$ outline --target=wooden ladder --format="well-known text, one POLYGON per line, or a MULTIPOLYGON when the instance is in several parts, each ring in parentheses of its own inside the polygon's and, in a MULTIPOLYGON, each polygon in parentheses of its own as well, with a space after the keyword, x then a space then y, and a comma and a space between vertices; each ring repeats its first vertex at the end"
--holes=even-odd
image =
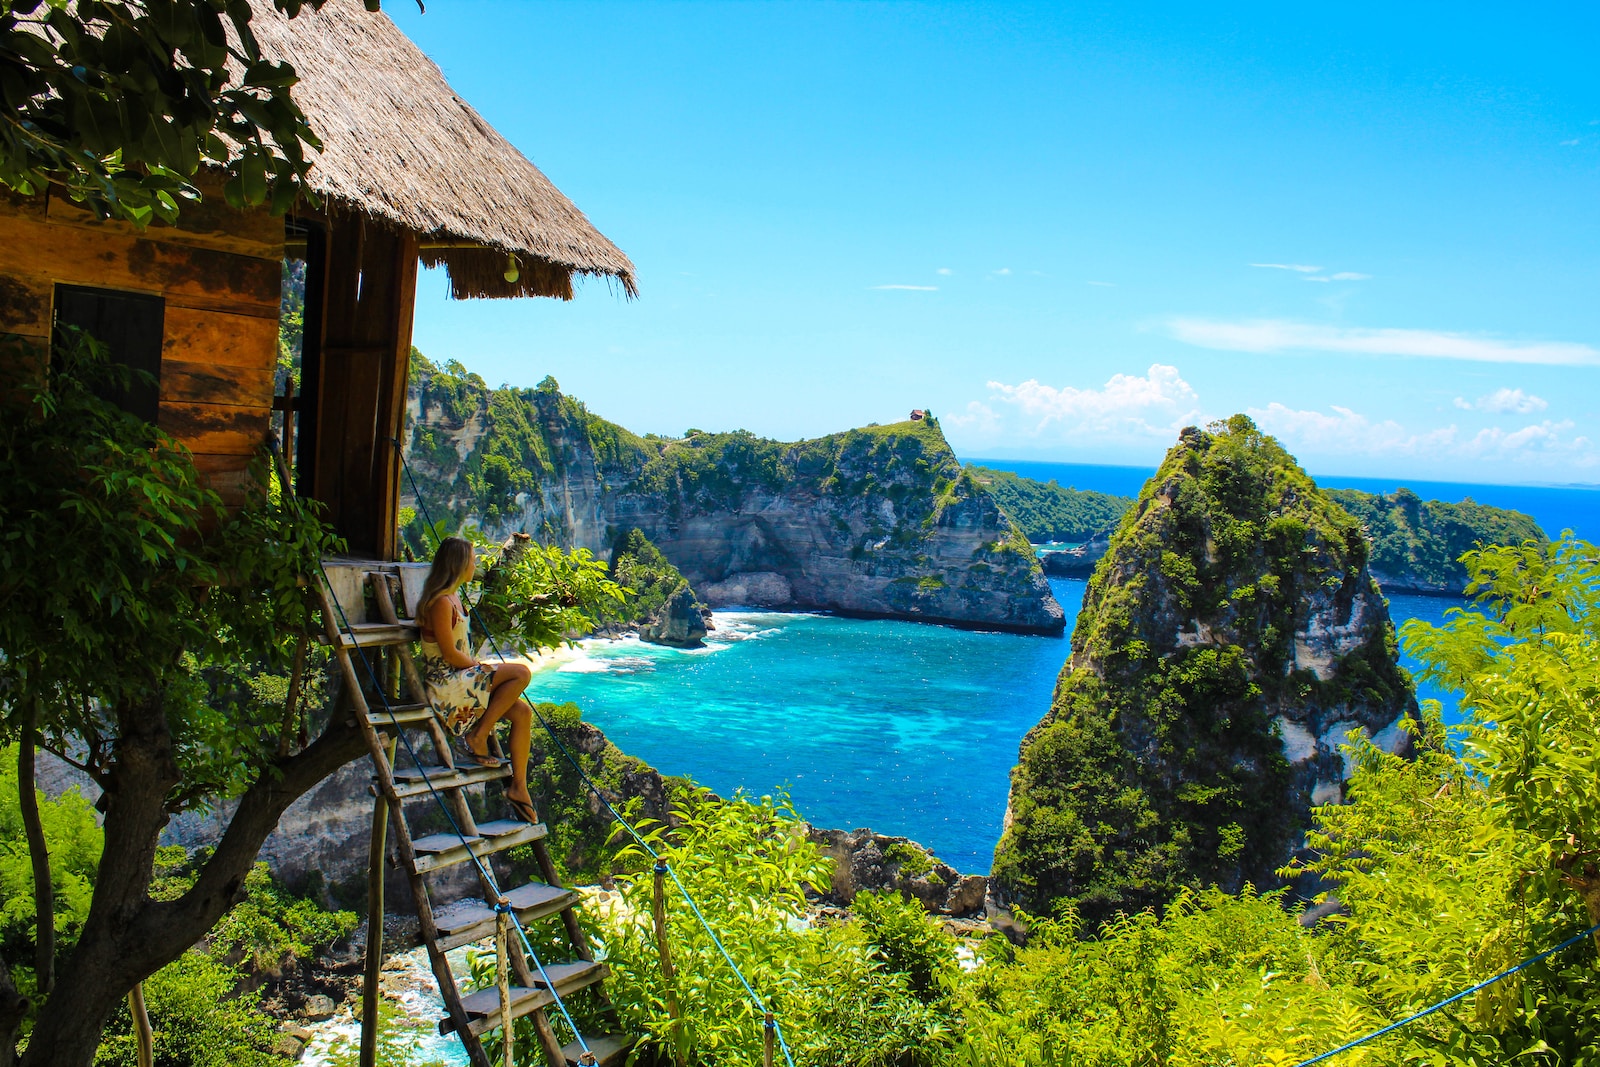
POLYGON ((512 1020, 530 1015, 550 1067, 620 1064, 633 1042, 621 1034, 585 1038, 587 1054, 577 1040, 562 1046, 546 1011, 582 989, 593 989, 613 1018, 601 984, 609 970, 596 959, 575 914, 580 894, 561 885, 547 846, 547 827, 518 820, 476 821, 464 792, 470 785, 509 778, 510 767, 455 767, 446 730, 430 705, 409 646, 420 637, 416 622, 402 613, 420 591, 428 565, 341 560, 324 561, 324 580, 313 583, 321 602, 326 642, 337 660, 356 720, 366 737, 375 774, 368 894, 368 931, 363 988, 361 1067, 374 1067, 378 1023, 379 979, 383 962, 385 830, 392 821, 399 862, 407 874, 425 947, 448 1014, 439 1024, 440 1034, 458 1034, 474 1067, 491 1067, 481 1037, 500 1028, 504 1065, 512 1065, 512 1020), (498 901, 524 925, 560 913, 574 960, 544 965, 542 973, 529 961, 505 911, 495 909, 498 901), (496 952, 496 984, 463 996, 447 955, 450 949, 493 938, 496 952), (484 870, 493 854, 529 844, 543 878, 499 894, 484 870), (473 863, 483 897, 435 904, 427 875, 464 863, 473 863), (446 806, 458 830, 413 837, 406 816, 406 801, 435 797, 446 806), (397 770, 394 765, 403 730, 425 735, 409 749, 419 755, 430 747, 436 765, 397 770), (367 692, 383 692, 378 709, 369 706, 367 692), (352 654, 367 660, 359 672, 352 654))

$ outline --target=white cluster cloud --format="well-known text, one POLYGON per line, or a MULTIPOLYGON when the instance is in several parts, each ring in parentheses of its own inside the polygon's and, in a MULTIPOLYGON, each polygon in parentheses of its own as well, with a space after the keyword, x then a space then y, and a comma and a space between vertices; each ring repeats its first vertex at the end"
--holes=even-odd
POLYGON ((1515 389, 1503 387, 1494 392, 1470 401, 1460 396, 1454 399, 1454 406, 1462 410, 1475 410, 1498 414, 1530 414, 1548 409, 1548 402, 1539 396, 1524 393, 1520 388, 1515 389))
POLYGON ((1294 409, 1275 401, 1263 408, 1250 408, 1247 412, 1263 430, 1281 438, 1291 451, 1303 448, 1330 455, 1449 457, 1484 460, 1523 462, 1558 453, 1577 466, 1588 467, 1600 463, 1600 455, 1586 436, 1570 434, 1576 425, 1570 420, 1545 420, 1513 430, 1491 425, 1468 437, 1455 424, 1421 432, 1412 431, 1393 420, 1373 421, 1347 407, 1331 406, 1327 411, 1294 409))
MULTIPOLYGON (((1174 366, 1156 363, 1144 375, 1117 373, 1098 388, 1048 385, 1033 378, 1016 384, 988 381, 989 395, 943 417, 946 428, 970 445, 1043 441, 1135 445, 1142 451, 1153 441, 1171 443, 1181 426, 1208 423, 1218 415, 1202 410, 1199 395, 1174 366)), ((1332 405, 1324 409, 1299 409, 1277 401, 1245 410, 1264 431, 1280 438, 1288 449, 1318 463, 1338 456, 1387 457, 1546 465, 1557 459, 1568 468, 1600 467, 1600 452, 1588 437, 1575 433, 1574 421, 1546 419, 1520 426, 1492 425, 1475 431, 1454 424, 1420 430, 1390 418, 1373 418, 1347 406, 1332 405)), ((1546 400, 1507 386, 1472 401, 1457 397, 1456 407, 1495 416, 1526 416, 1548 408, 1546 400)))
POLYGON ((989 400, 970 402, 965 411, 946 416, 947 424, 988 436, 1010 429, 1015 420, 1023 423, 1016 431, 1035 438, 1051 431, 1064 438, 1085 435, 1121 437, 1136 436, 1170 437, 1182 426, 1199 418, 1197 394, 1174 367, 1155 363, 1144 376, 1115 373, 1101 389, 1050 386, 1033 378, 1015 385, 994 381, 988 382, 989 400))
POLYGON ((1512 363, 1576 366, 1600 365, 1600 350, 1580 343, 1508 341, 1479 335, 1412 329, 1369 329, 1336 327, 1283 320, 1225 321, 1177 317, 1167 324, 1174 339, 1211 349, 1259 353, 1306 351, 1512 363))
POLYGON ((1251 408, 1246 411, 1263 430, 1284 440, 1289 447, 1307 447, 1329 453, 1378 455, 1387 454, 1412 455, 1445 452, 1454 444, 1457 430, 1453 425, 1421 434, 1411 432, 1394 420, 1373 421, 1347 407, 1331 406, 1328 411, 1296 410, 1278 402, 1273 402, 1263 408, 1251 408))

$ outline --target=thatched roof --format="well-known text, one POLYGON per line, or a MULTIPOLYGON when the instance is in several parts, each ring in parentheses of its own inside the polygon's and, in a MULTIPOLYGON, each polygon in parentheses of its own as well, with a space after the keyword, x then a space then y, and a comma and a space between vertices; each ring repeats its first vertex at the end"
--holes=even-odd
POLYGON ((301 79, 292 91, 324 146, 309 174, 308 185, 335 206, 351 209, 417 233, 424 244, 477 246, 424 249, 421 259, 430 266, 446 266, 455 298, 545 295, 571 299, 573 274, 604 275, 616 278, 630 296, 635 294, 634 265, 534 165, 452 91, 438 67, 383 14, 366 11, 359 0, 329 0, 319 12, 306 7, 291 21, 276 11, 269 0, 252 0, 252 26, 264 54, 291 62, 301 79), (504 281, 508 254, 517 256, 520 279, 514 283, 504 281))

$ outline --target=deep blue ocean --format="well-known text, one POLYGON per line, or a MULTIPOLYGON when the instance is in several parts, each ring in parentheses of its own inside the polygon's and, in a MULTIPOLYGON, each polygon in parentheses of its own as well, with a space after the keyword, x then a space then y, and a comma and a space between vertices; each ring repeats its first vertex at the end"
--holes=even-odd
MULTIPOLYGON (((572 701, 623 750, 667 773, 688 775, 725 796, 740 787, 758 795, 786 787, 802 815, 817 826, 863 828, 912 837, 964 872, 987 872, 998 837, 1020 739, 1048 709, 1054 683, 1069 651, 1067 639, 978 632, 917 623, 758 612, 719 612, 705 649, 683 651, 629 641, 586 641, 571 660, 536 674, 528 693, 533 700, 572 701)), ((1462 499, 1528 510, 1552 533, 1567 525, 1592 540, 1600 536, 1600 491, 1490 486, 1448 486, 1414 481, 1404 482, 1425 498, 1462 499)), ((1131 468, 990 461, 989 465, 1084 488, 1133 495, 1151 471, 1131 468)), ((1416 617, 1437 623, 1458 600, 1395 595, 1390 608, 1396 623, 1416 617)), ((1081 604, 1084 582, 1058 579, 1050 583, 1071 624, 1081 604)), ((1362 479, 1326 479, 1324 484, 1390 492, 1398 484, 1362 479)))

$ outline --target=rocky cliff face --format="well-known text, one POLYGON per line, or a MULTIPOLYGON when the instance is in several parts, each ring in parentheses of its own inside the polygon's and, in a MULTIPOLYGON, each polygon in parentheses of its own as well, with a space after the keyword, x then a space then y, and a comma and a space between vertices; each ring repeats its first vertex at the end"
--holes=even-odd
POLYGON ((681 439, 640 438, 591 414, 548 379, 535 390, 491 390, 473 375, 438 370, 417 359, 410 393, 407 450, 435 518, 472 519, 497 539, 518 532, 607 556, 619 533, 639 529, 713 606, 745 605, 905 618, 1042 633, 1061 632, 1064 620, 1025 538, 956 459, 932 420, 861 429, 796 443, 772 442, 745 432, 691 435, 681 439))
POLYGON ((1068 897, 1091 919, 1169 899, 1182 885, 1271 886, 1277 869, 1298 845, 1310 805, 1341 800, 1346 767, 1338 746, 1356 729, 1394 751, 1408 743, 1399 721, 1416 712, 1411 680, 1397 664, 1393 625, 1367 565, 1368 547, 1359 525, 1312 482, 1285 451, 1241 415, 1205 431, 1187 428, 1118 530, 1091 580, 1050 712, 1024 740, 1013 779, 1006 829, 995 858, 994 884, 1007 897, 1035 911, 1068 897))

